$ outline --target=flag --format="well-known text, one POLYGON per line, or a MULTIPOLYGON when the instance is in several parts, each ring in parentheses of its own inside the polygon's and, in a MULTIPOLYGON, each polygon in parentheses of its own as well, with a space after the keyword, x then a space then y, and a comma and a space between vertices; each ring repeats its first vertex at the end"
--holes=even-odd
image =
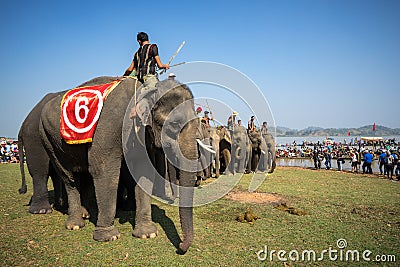
POLYGON ((375 131, 376 131, 376 123, 374 122, 372 130, 375 131))
POLYGON ((347 134, 349 137, 351 133, 350 134, 350 130, 347 134))

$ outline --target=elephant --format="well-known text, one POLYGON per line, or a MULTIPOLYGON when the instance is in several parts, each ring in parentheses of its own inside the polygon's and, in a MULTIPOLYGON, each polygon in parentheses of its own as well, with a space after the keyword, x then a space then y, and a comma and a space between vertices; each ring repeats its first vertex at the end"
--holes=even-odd
POLYGON ((210 142, 213 150, 216 152, 215 161, 212 167, 215 169, 215 176, 217 179, 220 175, 220 144, 221 138, 219 134, 220 132, 221 134, 221 130, 218 129, 213 127, 214 128, 209 128, 210 132, 210 142))
POLYGON ((251 142, 249 146, 249 151, 248 155, 249 155, 247 167, 247 171, 258 172, 262 172, 267 171, 271 173, 273 172, 276 166, 275 161, 275 143, 273 138, 271 134, 263 135, 258 131, 253 132, 249 132, 248 136, 251 142))
POLYGON ((27 190, 24 165, 24 152, 25 150, 27 167, 33 181, 33 195, 30 202, 29 212, 35 214, 47 214, 52 212, 52 208, 49 202, 47 183, 50 175, 53 182, 54 194, 54 205, 57 210, 64 211, 66 210, 66 194, 65 189, 60 178, 54 170, 46 151, 41 142, 39 131, 40 115, 45 104, 54 98, 65 93, 64 91, 59 93, 49 93, 33 108, 21 125, 18 135, 18 139, 20 162, 20 169, 22 181, 21 188, 18 190, 20 194, 25 194, 27 190))
POLYGON ((210 152, 211 147, 212 148, 211 144, 210 133, 206 125, 199 120, 197 129, 196 134, 197 139, 201 140, 201 142, 199 146, 198 147, 200 158, 199 156, 198 169, 197 180, 196 185, 200 185, 199 184, 202 178, 205 180, 211 177, 211 164, 213 160, 213 153, 210 152), (205 148, 204 149, 204 145, 209 146, 205 148))
POLYGON ((218 161, 216 159, 216 175, 218 175, 226 170, 230 161, 231 155, 231 136, 229 131, 224 126, 220 126, 210 134, 213 141, 213 145, 215 150, 217 151, 217 155, 218 161))
POLYGON ((219 134, 220 140, 219 145, 220 165, 220 172, 225 172, 225 174, 230 175, 237 173, 244 173, 246 165, 246 158, 248 143, 247 130, 242 126, 234 126, 233 130, 229 131, 224 127, 219 127, 219 134))
POLYGON ((264 164, 264 160, 263 162, 264 156, 261 160, 262 155, 266 153, 267 149, 266 144, 261 135, 260 132, 256 131, 254 132, 249 132, 248 136, 251 142, 249 148, 249 154, 247 170, 252 172, 261 171, 263 170, 264 164))
MULTIPOLYGON (((198 155, 195 135, 196 127, 193 95, 188 87, 175 81, 168 80, 158 82, 155 90, 148 91, 141 89, 141 83, 135 79, 127 77, 123 79, 107 97, 97 122, 96 130, 91 143, 77 144, 67 144, 62 138, 60 132, 60 118, 61 114, 60 105, 63 96, 57 96, 44 105, 40 118, 41 122, 39 126, 40 137, 55 170, 64 182, 68 198, 68 217, 65 225, 67 229, 74 230, 82 228, 85 224, 81 215, 81 197, 79 189, 80 180, 92 178, 97 202, 98 216, 93 236, 96 241, 113 241, 120 237, 119 231, 114 227, 119 172, 125 149, 128 156, 125 160, 135 180, 142 185, 135 187, 136 217, 132 235, 141 238, 154 238, 157 234, 157 229, 151 218, 151 195, 154 178, 148 170, 152 169, 152 164, 147 153, 153 153, 147 149, 148 144, 154 144, 156 148, 164 148, 176 155, 174 167, 180 186, 179 212, 183 235, 183 239, 179 246, 180 252, 185 253, 193 241, 193 208, 189 203, 193 203, 193 188, 195 181, 196 166, 183 167, 185 160, 197 162, 198 155), (137 118, 127 120, 125 114, 131 102, 136 103, 136 96, 139 95, 138 102, 142 94, 150 95, 152 99, 159 99, 150 110, 148 119, 139 124, 137 118), (179 105, 183 110, 173 117, 173 121, 168 121, 168 115, 179 105), (129 136, 129 142, 123 142, 124 136, 129 136), (153 138, 142 138, 147 135, 153 138)), ((88 81, 85 85, 103 84, 119 78, 101 77, 88 81)))
POLYGON ((231 159, 228 165, 226 172, 229 175, 237 173, 243 173, 245 172, 247 153, 249 143, 249 139, 248 137, 246 128, 242 126, 235 126, 231 132, 232 143, 231 146, 231 159))
POLYGON ((276 153, 275 146, 276 146, 274 137, 270 133, 266 132, 268 133, 262 135, 264 140, 266 144, 268 149, 268 153, 266 154, 267 158, 268 170, 269 173, 273 173, 276 167, 276 153))

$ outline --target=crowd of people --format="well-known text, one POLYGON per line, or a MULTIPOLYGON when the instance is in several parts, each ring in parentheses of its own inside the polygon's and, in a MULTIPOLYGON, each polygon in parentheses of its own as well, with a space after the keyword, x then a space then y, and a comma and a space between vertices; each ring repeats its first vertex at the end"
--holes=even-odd
POLYGON ((315 169, 320 169, 323 162, 326 169, 332 169, 332 160, 336 160, 337 168, 340 172, 343 168, 343 164, 347 162, 351 164, 351 171, 355 173, 364 173, 373 174, 372 165, 373 161, 378 161, 380 175, 386 175, 391 181, 394 177, 400 178, 400 145, 393 140, 374 142, 355 140, 348 144, 346 142, 342 143, 337 143, 327 138, 324 142, 311 143, 304 141, 301 145, 297 145, 295 141, 290 145, 289 144, 277 146, 276 153, 276 157, 303 158, 312 158, 315 169))
POLYGON ((0 158, 1 163, 17 163, 19 162, 19 158, 17 141, 2 139, 1 142, 1 160, 0 158))

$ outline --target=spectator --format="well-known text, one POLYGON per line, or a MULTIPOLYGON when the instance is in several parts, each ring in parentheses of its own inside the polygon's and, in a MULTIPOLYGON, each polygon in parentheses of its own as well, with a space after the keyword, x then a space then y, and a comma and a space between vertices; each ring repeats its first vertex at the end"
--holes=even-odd
POLYGON ((391 180, 393 180, 393 175, 394 163, 395 159, 393 155, 388 150, 386 158, 386 171, 387 177, 391 180))
POLYGON ((381 176, 382 174, 386 175, 386 164, 385 164, 387 153, 386 155, 386 150, 383 150, 378 159, 380 174, 381 176), (384 169, 382 172, 382 167, 384 167, 384 169))
POLYGON ((332 157, 329 151, 327 151, 324 153, 325 163, 326 168, 328 171, 331 167, 331 161, 332 157))
POLYGON ((344 163, 344 160, 342 156, 342 153, 339 151, 337 154, 337 165, 338 171, 342 171, 342 163, 344 163))
POLYGON ((400 180, 399 173, 400 175, 400 159, 398 158, 397 157, 397 161, 395 165, 396 165, 396 167, 395 174, 398 180, 400 180))
POLYGON ((313 155, 314 165, 315 169, 321 169, 321 162, 319 157, 319 153, 318 150, 314 150, 313 155))
POLYGON ((372 167, 371 167, 373 159, 373 155, 372 155, 371 151, 367 150, 364 151, 366 151, 364 155, 364 160, 365 168, 364 167, 363 165, 363 172, 364 174, 365 170, 366 167, 366 172, 367 174, 371 174, 373 173, 372 171, 372 167))
POLYGON ((361 163, 362 156, 361 151, 362 151, 360 148, 359 150, 355 150, 356 158, 357 156, 356 172, 357 174, 360 171, 361 163))
POLYGON ((358 172, 357 168, 358 162, 358 156, 357 158, 356 150, 354 150, 351 154, 351 160, 352 172, 356 172, 356 173, 358 172))

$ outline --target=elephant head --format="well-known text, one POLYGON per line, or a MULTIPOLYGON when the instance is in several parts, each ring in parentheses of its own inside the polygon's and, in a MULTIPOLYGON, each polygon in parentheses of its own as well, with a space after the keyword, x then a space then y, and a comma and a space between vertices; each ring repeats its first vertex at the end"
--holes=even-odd
POLYGON ((197 169, 198 152, 196 138, 196 134, 198 123, 194 108, 193 95, 187 86, 168 79, 167 81, 162 81, 157 84, 157 94, 155 103, 151 109, 151 121, 149 129, 153 134, 155 147, 163 149, 168 160, 170 168, 175 168, 180 187, 179 209, 181 225, 184 238, 179 247, 185 253, 193 241, 193 189, 196 178, 195 176, 197 169))
POLYGON ((232 132, 232 154, 235 158, 236 160, 240 160, 245 159, 248 142, 248 138, 247 131, 244 126, 236 126, 232 132))

